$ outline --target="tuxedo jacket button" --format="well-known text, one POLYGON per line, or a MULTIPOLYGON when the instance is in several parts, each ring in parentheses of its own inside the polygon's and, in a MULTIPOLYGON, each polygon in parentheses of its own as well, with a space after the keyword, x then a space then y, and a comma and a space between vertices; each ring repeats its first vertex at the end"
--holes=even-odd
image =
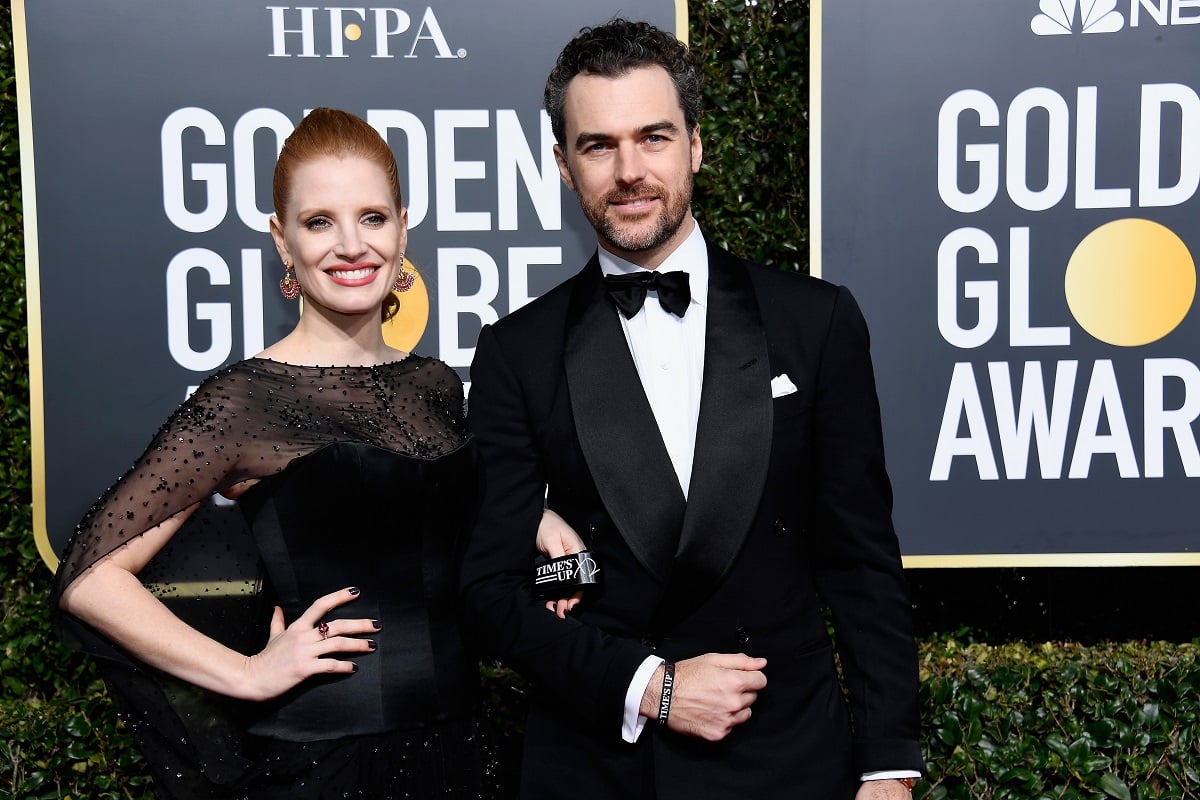
POLYGON ((739 646, 745 646, 749 644, 751 640, 751 636, 745 627, 739 625, 736 631, 736 640, 739 646))
POLYGON ((783 535, 788 533, 788 528, 782 519, 777 519, 774 523, 774 530, 776 534, 783 535))
POLYGON ((656 637, 650 635, 646 635, 641 638, 641 644, 653 650, 657 649, 659 642, 656 637))

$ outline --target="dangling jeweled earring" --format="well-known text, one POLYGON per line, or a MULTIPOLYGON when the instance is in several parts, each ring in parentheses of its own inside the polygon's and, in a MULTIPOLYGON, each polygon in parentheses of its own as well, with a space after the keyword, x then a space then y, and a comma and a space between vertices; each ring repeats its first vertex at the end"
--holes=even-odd
POLYGON ((400 293, 408 291, 415 284, 415 272, 408 272, 404 271, 405 257, 404 253, 400 253, 400 270, 392 286, 393 291, 400 293))
POLYGON ((291 261, 285 261, 285 274, 279 283, 280 290, 283 297, 288 300, 295 300, 300 294, 300 284, 297 278, 291 261))

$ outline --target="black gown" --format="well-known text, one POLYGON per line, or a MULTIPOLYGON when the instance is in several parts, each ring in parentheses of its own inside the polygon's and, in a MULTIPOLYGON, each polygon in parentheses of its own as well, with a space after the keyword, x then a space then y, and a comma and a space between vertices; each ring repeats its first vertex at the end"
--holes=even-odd
POLYGON ((198 502, 204 504, 139 576, 177 615, 240 652, 255 653, 265 645, 272 607, 281 606, 289 624, 322 595, 354 585, 361 594, 326 617, 373 618, 381 623, 375 652, 334 655, 358 663, 355 674, 315 677, 268 703, 239 702, 200 690, 144 665, 70 615, 55 613, 62 639, 97 656, 124 718, 154 773, 156 792, 170 798, 492 797, 500 780, 492 744, 479 717, 478 667, 462 641, 457 620, 457 548, 473 512, 477 482, 474 448, 466 433, 462 384, 443 362, 415 356, 376 367, 302 367, 257 358, 239 362, 206 380, 166 423, 133 468, 98 501, 74 532, 56 576, 53 603, 74 578, 121 544, 198 502), (239 515, 210 498, 255 480, 238 498, 239 515))

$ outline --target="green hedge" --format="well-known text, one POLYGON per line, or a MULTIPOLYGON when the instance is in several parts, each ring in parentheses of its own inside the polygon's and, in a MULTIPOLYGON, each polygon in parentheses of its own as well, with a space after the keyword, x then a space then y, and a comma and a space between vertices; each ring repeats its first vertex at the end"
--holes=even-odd
POLYGON ((80 692, 68 687, 46 699, 31 698, 24 703, 0 700, 0 727, 4 740, 0 754, 1 785, 8 781, 12 788, 12 796, 25 799, 80 798, 84 800, 113 800, 128 798, 152 798, 141 757, 126 739, 115 731, 112 707, 102 684, 97 681, 80 686, 80 692))
POLYGON ((689 4, 690 19, 689 44, 700 56, 704 82, 704 109, 700 125, 705 160, 696 182, 695 214, 707 233, 723 246, 744 257, 785 269, 808 271, 808 28, 809 6, 807 0, 693 0, 689 4))
MULTIPOLYGON (((930 775, 915 791, 918 798, 1195 798, 1200 785, 1197 717, 1200 713, 1200 668, 1195 645, 1124 643, 1087 647, 1071 643, 990 645, 940 638, 921 643, 923 732, 930 775)), ((0 14, 0 183, 0 453, 0 530, 0 798, 150 798, 143 763, 119 729, 107 697, 89 665, 51 640, 45 610, 46 572, 32 541, 25 293, 11 18, 0 14)), ((791 270, 807 268, 807 3, 796 0, 692 0, 690 40, 705 64, 707 114, 701 120, 707 162, 697 181, 696 212, 709 234, 738 253, 791 270)), ((519 685, 502 672, 492 673, 493 686, 506 709, 520 707, 519 685)), ((511 711, 503 721, 510 730, 516 725, 511 711)))
POLYGON ((1200 797, 1200 656, 1200 647, 1194 644, 1126 643, 1085 647, 1074 643, 967 645, 948 639, 922 643, 922 723, 930 781, 918 795, 935 798, 994 798, 998 800, 1112 798, 1123 800, 1200 797))
MULTIPOLYGON (((1200 798, 1200 727, 1200 645, 1129 642, 1088 647, 1069 643, 988 645, 941 638, 921 643, 923 747, 930 773, 913 794, 919 799, 1072 800, 1105 799, 1200 798)), ((114 733, 112 713, 100 684, 86 682, 27 705, 6 697, 0 704, 0 775, 11 778, 15 798, 151 798, 139 758, 125 739, 114 733)), ((506 709, 521 706, 511 680, 502 672, 495 677, 506 709)))

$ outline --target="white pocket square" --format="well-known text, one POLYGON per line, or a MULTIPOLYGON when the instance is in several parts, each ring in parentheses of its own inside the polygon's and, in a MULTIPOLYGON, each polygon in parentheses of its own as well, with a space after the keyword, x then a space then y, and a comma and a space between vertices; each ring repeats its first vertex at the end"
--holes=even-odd
POLYGON ((774 377, 771 381, 771 390, 773 399, 785 396, 796 392, 797 388, 791 381, 789 377, 785 373, 774 377))

